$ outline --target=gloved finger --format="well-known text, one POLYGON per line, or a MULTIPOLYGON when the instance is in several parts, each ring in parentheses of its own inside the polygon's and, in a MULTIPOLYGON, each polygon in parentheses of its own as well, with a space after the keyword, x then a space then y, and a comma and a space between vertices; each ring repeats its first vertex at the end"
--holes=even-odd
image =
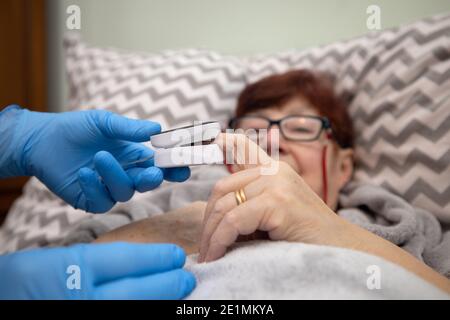
POLYGON ((154 166, 154 151, 150 149, 143 145, 140 145, 141 151, 138 159, 136 159, 135 164, 138 167, 146 168, 149 167, 154 166))
POLYGON ((185 262, 185 253, 181 248, 173 244, 136 244, 120 242, 115 243, 95 244, 84 246, 83 258, 93 278, 95 284, 107 282, 127 277, 139 277, 168 271, 181 268, 185 262))
POLYGON ((77 204, 77 208, 83 209, 90 212, 95 213, 101 213, 105 212, 109 210, 114 206, 115 202, 111 198, 108 191, 105 186, 102 182, 100 177, 97 173, 87 167, 83 167, 78 172, 78 179, 81 189, 83 193, 80 199, 77 204))
POLYGON ((150 167, 146 168, 132 168, 126 171, 129 176, 133 180, 135 189, 140 192, 144 192, 152 190, 158 187, 163 181, 163 172, 160 168, 154 167, 150 167))
POLYGON ((177 182, 182 182, 186 180, 190 177, 190 168, 188 167, 180 167, 176 168, 166 168, 162 169, 164 175, 164 179, 168 181, 177 182))
POLYGON ((104 284, 95 289, 95 299, 137 299, 141 300, 146 299, 181 299, 188 295, 194 289, 196 284, 195 277, 189 272, 181 269, 171 271, 137 278, 127 278, 104 284))
POLYGON ((98 127, 104 135, 112 139, 127 140, 127 141, 140 142, 149 141, 151 136, 160 132, 162 127, 158 123, 145 120, 136 120, 124 117, 114 113, 101 110, 95 110, 97 116, 96 121, 98 127))
POLYGON ((103 151, 99 151, 94 158, 94 163, 95 167, 99 174, 102 178, 104 183, 108 189, 112 197, 115 201, 119 201, 124 202, 129 200, 133 196, 134 192, 134 186, 133 182, 123 169, 121 165, 117 161, 109 152, 103 151))
POLYGON ((129 142, 127 146, 120 153, 115 156, 118 162, 123 166, 124 170, 131 168, 137 167, 141 167, 146 168, 154 165, 154 151, 145 145, 141 143, 137 143, 129 142))

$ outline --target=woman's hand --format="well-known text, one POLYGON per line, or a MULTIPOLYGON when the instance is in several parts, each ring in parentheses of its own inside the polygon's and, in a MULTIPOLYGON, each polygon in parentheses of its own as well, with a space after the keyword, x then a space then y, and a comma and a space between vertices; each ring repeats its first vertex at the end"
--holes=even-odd
POLYGON ((274 160, 254 143, 243 135, 228 135, 220 135, 216 142, 226 152, 233 148, 233 160, 238 162, 238 167, 242 170, 217 182, 210 197, 206 208, 200 247, 200 262, 205 262, 217 259, 224 255, 228 247, 234 243, 240 235, 249 235, 259 230, 267 232, 270 239, 321 244, 333 244, 339 237, 340 227, 346 225, 342 221, 320 198, 288 164, 274 160), (234 192, 242 188, 248 200, 238 206, 234 192), (257 164, 249 164, 245 162, 251 154, 256 155, 257 164), (278 170, 268 170, 269 166, 278 170))
POLYGON ((378 256, 397 264, 414 273, 446 292, 450 294, 450 281, 402 249, 392 243, 348 222, 333 212, 309 187, 297 173, 286 164, 272 159, 254 143, 242 135, 219 135, 217 142, 226 153, 232 150, 233 158, 240 171, 217 182, 206 207, 201 238, 199 262, 205 262, 217 259, 224 255, 227 248, 237 240, 239 235, 249 235, 258 230, 267 232, 270 239, 310 243, 334 246, 357 250, 378 256), (240 189, 244 190, 247 200, 238 206, 234 192, 240 189), (257 155, 257 164, 246 164, 249 154, 257 155))

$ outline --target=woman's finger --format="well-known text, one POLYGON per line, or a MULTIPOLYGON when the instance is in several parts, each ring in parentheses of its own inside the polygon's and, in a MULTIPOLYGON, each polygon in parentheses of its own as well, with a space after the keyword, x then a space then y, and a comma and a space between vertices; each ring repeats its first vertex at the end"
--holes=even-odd
POLYGON ((261 148, 258 145, 243 134, 232 134, 222 133, 215 139, 215 143, 218 144, 224 153, 225 164, 234 164, 238 166, 239 170, 250 169, 259 166, 271 166, 274 160, 261 148))
MULTIPOLYGON (((235 193, 234 191, 229 193, 223 197, 217 200, 208 217, 204 222, 200 244, 200 250, 199 260, 201 261, 205 258, 211 238, 214 233, 223 219, 226 213, 231 211, 238 206, 235 193)), ((250 200, 256 198, 263 192, 264 188, 264 181, 257 180, 252 182, 245 186, 240 187, 237 189, 242 189, 246 198, 246 203, 250 200)))
POLYGON ((217 137, 215 141, 221 148, 224 151, 226 162, 228 158, 227 154, 231 152, 232 162, 237 164, 240 170, 247 169, 249 170, 240 171, 228 177, 221 180, 216 185, 209 200, 205 213, 205 221, 207 220, 212 208, 217 200, 230 192, 238 190, 238 189, 259 177, 261 168, 259 166, 273 165, 275 160, 271 159, 270 156, 255 143, 242 134, 226 134, 222 133, 217 137), (254 157, 254 165, 246 164, 246 161, 250 163, 254 157))
POLYGON ((272 215, 273 210, 271 210, 272 206, 268 205, 264 196, 258 196, 236 207, 225 214, 214 232, 211 236, 207 244, 207 249, 204 258, 204 262, 212 261, 221 257, 225 254, 227 248, 235 242, 239 235, 248 235, 258 230, 267 231, 269 232, 280 225, 281 221, 272 215))
MULTIPOLYGON (((204 253, 204 244, 206 244, 211 234, 214 230, 220 220, 221 209, 216 206, 217 201, 230 193, 234 198, 234 191, 244 188, 250 182, 255 180, 260 176, 257 168, 250 169, 238 172, 230 176, 224 178, 217 182, 208 201, 205 211, 202 229, 202 236, 200 240, 200 257, 202 257, 204 253), (214 217, 211 217, 214 211, 214 217)), ((225 200, 222 202, 231 203, 235 203, 235 200, 225 200)), ((221 207, 226 207, 226 204, 220 204, 221 207)), ((248 194, 247 197, 252 196, 248 194)))
POLYGON ((199 261, 201 261, 205 255, 207 248, 207 244, 212 234, 222 219, 224 214, 232 210, 237 205, 234 192, 233 193, 229 193, 220 199, 215 203, 216 207, 209 213, 207 218, 204 218, 199 248, 199 261))
POLYGON ((208 202, 205 212, 204 221, 208 219, 212 209, 215 205, 216 201, 224 196, 229 193, 238 190, 259 177, 259 171, 257 167, 252 169, 237 172, 229 176, 223 178, 218 181, 214 187, 210 196, 208 202))
MULTIPOLYGON (((249 139, 245 135, 235 134, 220 134, 215 141, 221 148, 224 152, 224 156, 226 163, 230 162, 237 165, 239 169, 243 170, 219 181, 214 188, 209 200, 205 213, 201 240, 200 241, 200 254, 199 259, 201 260, 205 257, 207 246, 211 236, 222 219, 223 215, 228 209, 227 207, 232 205, 235 191, 242 189, 251 182, 256 180, 261 176, 261 166, 272 166, 275 161, 269 157, 265 151, 261 149, 258 145, 249 139), (219 201, 219 209, 217 203, 219 201)), ((247 189, 245 197, 251 198, 259 194, 247 189)))

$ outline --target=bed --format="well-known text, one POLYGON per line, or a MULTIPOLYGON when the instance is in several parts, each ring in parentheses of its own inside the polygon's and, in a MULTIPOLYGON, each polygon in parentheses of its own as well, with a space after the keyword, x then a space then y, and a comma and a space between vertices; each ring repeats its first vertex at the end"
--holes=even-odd
MULTIPOLYGON (((372 184, 401 199, 412 207, 426 212, 441 231, 434 240, 442 252, 448 252, 450 216, 450 14, 443 14, 420 20, 411 24, 315 48, 244 57, 227 56, 210 50, 190 49, 148 53, 127 52, 113 48, 102 48, 88 45, 76 34, 68 34, 65 39, 66 66, 70 90, 69 108, 73 109, 96 108, 106 109, 134 118, 149 119, 160 122, 164 129, 189 124, 196 120, 218 120, 225 124, 231 115, 239 92, 248 84, 268 75, 293 69, 308 68, 326 72, 334 79, 335 89, 347 101, 356 132, 356 169, 353 182, 358 185, 372 184)), ((88 236, 83 240, 79 231, 99 226, 96 232, 104 232, 111 228, 182 205, 187 198, 176 200, 171 191, 165 191, 172 199, 144 212, 131 208, 126 216, 116 212, 107 213, 106 221, 70 207, 48 191, 39 181, 33 178, 25 187, 23 196, 16 201, 0 231, 0 252, 10 252, 35 247, 50 246, 93 240, 88 236)), ((416 298, 445 297, 413 276, 397 270, 386 262, 377 260, 378 265, 382 264, 390 274, 401 273, 398 279, 409 279, 415 286, 413 291, 401 287, 402 280, 385 293, 378 295, 370 290, 359 296, 389 298, 393 297, 416 298)), ((338 284, 354 273, 352 268, 371 258, 354 252, 328 252, 329 248, 305 248, 300 246, 292 252, 302 262, 310 252, 317 252, 315 262, 334 254, 348 262, 349 269, 341 274, 338 284)), ((347 298, 358 297, 351 284, 344 293, 337 289, 328 295, 312 290, 299 292, 286 289, 293 295, 285 297, 328 297, 347 298)), ((146 195, 136 195, 127 206, 132 206, 146 201, 146 195)), ((222 292, 218 297, 234 298, 246 296, 233 294, 240 290, 222 292)), ((256 244, 250 248, 237 248, 236 253, 248 250, 266 250, 265 246, 256 244)), ((287 244, 267 244, 276 248, 276 252, 285 252, 287 244)), ((202 269, 189 260, 188 267, 201 274, 202 269)), ((425 260, 426 245, 422 251, 415 254, 425 260)), ((205 291, 194 292, 193 297, 205 297, 205 291)), ((193 183, 202 183, 202 179, 194 180, 202 174, 194 174, 193 183)), ((304 289, 314 287, 314 281, 305 283, 304 289)), ((414 227, 418 230, 425 227, 417 220, 414 227)), ((319 278, 315 279, 324 285, 330 278, 319 278)), ((442 265, 450 265, 450 259, 446 256, 442 265)), ((448 277, 450 272, 444 267, 440 271, 448 277)), ((174 190, 168 183, 163 190, 174 190)), ((264 299, 274 296, 261 293, 264 299)), ((218 271, 208 271, 208 275, 218 271)))

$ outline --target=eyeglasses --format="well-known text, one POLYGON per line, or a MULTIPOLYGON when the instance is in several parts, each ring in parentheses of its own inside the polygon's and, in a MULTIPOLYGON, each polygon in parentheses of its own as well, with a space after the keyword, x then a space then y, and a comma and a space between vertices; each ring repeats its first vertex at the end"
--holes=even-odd
POLYGON ((269 130, 274 125, 278 125, 279 128, 284 138, 288 140, 301 141, 313 141, 318 139, 322 131, 325 130, 331 129, 330 121, 325 117, 304 115, 300 116, 294 115, 289 115, 278 120, 274 120, 261 116, 245 116, 232 118, 229 123, 229 127, 233 129, 239 128, 245 130, 252 129, 257 131, 263 129, 269 130))

